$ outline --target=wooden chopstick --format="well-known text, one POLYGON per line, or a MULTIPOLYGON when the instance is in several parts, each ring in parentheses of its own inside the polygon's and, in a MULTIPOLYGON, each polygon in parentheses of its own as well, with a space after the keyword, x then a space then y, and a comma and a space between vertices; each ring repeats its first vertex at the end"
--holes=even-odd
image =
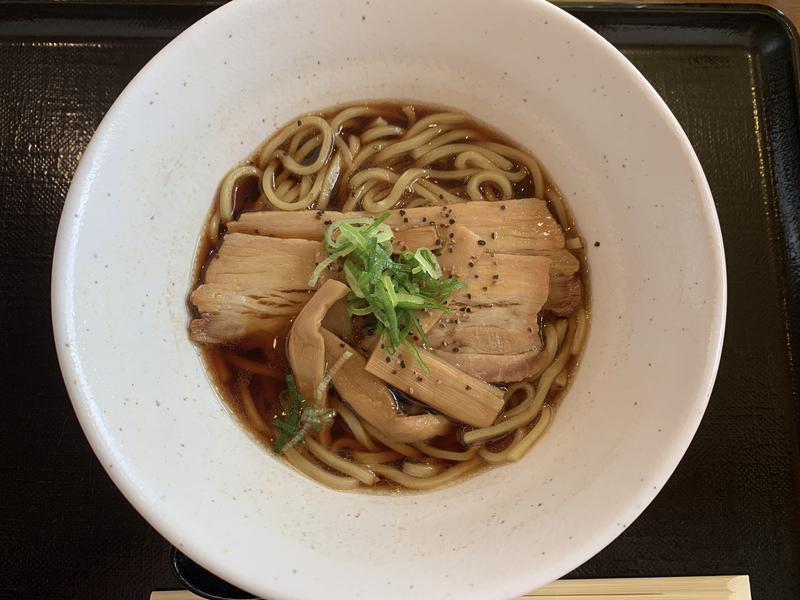
MULTIPOLYGON (((735 576, 636 578, 578 580, 559 580, 538 590, 522 596, 519 600, 527 599, 546 600, 733 600, 751 600, 749 577, 745 575, 735 576)), ((152 593, 149 600, 198 600, 199 597, 187 591, 162 591, 152 593)))
POLYGON ((539 590, 526 594, 521 598, 530 599, 587 600, 610 600, 618 598, 626 600, 751 600, 749 577, 745 575, 737 576, 638 578, 579 580, 559 580, 539 590))

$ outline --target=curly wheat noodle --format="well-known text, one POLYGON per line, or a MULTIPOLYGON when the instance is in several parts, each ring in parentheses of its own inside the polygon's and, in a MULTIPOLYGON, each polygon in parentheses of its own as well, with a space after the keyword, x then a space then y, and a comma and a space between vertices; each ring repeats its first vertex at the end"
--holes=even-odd
POLYGON ((481 191, 480 186, 485 183, 490 183, 495 185, 502 193, 501 199, 510 199, 513 195, 513 191, 511 183, 508 178, 502 175, 497 170, 484 170, 470 178, 467 187, 468 194, 472 200, 483 200, 484 197, 481 191))
POLYGON ((571 345, 574 334, 574 328, 569 328, 565 342, 552 364, 540 376, 535 396, 525 400, 519 406, 515 415, 500 421, 494 425, 484 428, 476 429, 466 432, 463 437, 464 443, 470 445, 499 437, 529 423, 537 416, 545 402, 555 377, 565 368, 570 357, 571 345))
POLYGON ((439 474, 445 469, 444 465, 438 462, 433 463, 429 462, 413 462, 409 460, 404 460, 402 467, 402 472, 410 476, 420 478, 430 477, 439 474))
POLYGON ((242 178, 247 177, 262 177, 262 171, 253 165, 243 165, 234 168, 226 174, 220 186, 219 197, 219 215, 220 223, 224 225, 233 219, 234 204, 234 200, 233 196, 236 183, 242 178))
POLYGON ((416 115, 415 108, 410 105, 406 105, 401 108, 402 112, 406 118, 406 127, 408 128, 414 125, 416 121, 416 115))
POLYGON ((298 159, 297 152, 302 145, 304 145, 317 137, 317 144, 321 139, 321 135, 317 133, 314 133, 314 127, 310 125, 306 125, 295 129, 294 135, 290 136, 287 150, 288 154, 298 159))
POLYGON ((423 178, 427 172, 423 169, 408 169, 395 181, 393 186, 384 197, 377 199, 381 192, 377 187, 370 189, 364 196, 361 203, 364 210, 373 213, 378 213, 392 208, 399 202, 409 188, 419 179, 423 178))
POLYGON ((385 450, 387 451, 370 452, 358 451, 354 451, 351 453, 353 458, 359 463, 364 464, 381 464, 394 462, 403 458, 403 455, 393 450, 385 450))
POLYGON ((348 195, 347 199, 341 207, 341 212, 347 212, 354 211, 358 202, 352 195, 348 195))
POLYGON ((348 147, 352 155, 356 154, 360 148, 361 144, 360 138, 354 134, 348 135, 348 147))
POLYGON ((368 106, 356 106, 354 107, 350 107, 343 110, 331 119, 330 123, 330 127, 333 132, 339 134, 345 123, 353 119, 372 116, 379 116, 384 112, 380 109, 367 107, 368 106))
POLYGON ((472 168, 465 169, 456 169, 452 170, 438 169, 428 169, 428 175, 431 180, 460 180, 464 181, 471 176, 479 173, 482 169, 472 168))
POLYGON ((538 420, 531 430, 526 434, 524 438, 513 446, 509 452, 507 457, 509 461, 517 461, 526 453, 541 436, 548 427, 553 415, 553 408, 546 404, 542 408, 538 420))
POLYGON ((354 190, 350 194, 350 198, 356 203, 360 202, 360 201, 369 190, 376 186, 379 186, 384 182, 380 179, 376 178, 367 181, 354 190))
POLYGON ((566 249, 573 250, 579 250, 583 248, 583 244, 580 237, 575 237, 567 238, 565 241, 565 245, 566 249))
POLYGON ((238 385, 240 397, 247 418, 253 427, 258 431, 262 433, 268 433, 270 428, 259 412, 256 407, 249 388, 249 381, 245 378, 239 378, 238 385))
POLYGON ((287 124, 272 137, 267 140, 258 152, 258 159, 257 164, 261 169, 265 168, 268 163, 273 160, 276 151, 288 141, 295 136, 306 132, 317 127, 322 132, 327 129, 330 133, 330 126, 327 121, 321 117, 314 115, 310 115, 295 120, 287 124))
POLYGON ((342 178, 341 184, 342 188, 348 189, 347 198, 340 208, 342 212, 354 211, 364 193, 373 186, 379 184, 381 180, 373 179, 362 184, 356 189, 352 189, 350 183, 350 174, 353 172, 351 168, 342 178))
POLYGON ((332 192, 335 187, 341 171, 341 161, 340 154, 336 153, 332 159, 324 176, 320 192, 316 205, 316 209, 321 210, 325 210, 328 206, 332 192))
POLYGON ((213 244, 215 244, 219 238, 220 218, 218 211, 214 211, 213 215, 211 217, 208 222, 206 232, 208 240, 213 244))
POLYGON ((375 452, 379 450, 378 446, 371 439, 362 426, 360 422, 353 412, 341 402, 333 401, 331 406, 339 415, 353 434, 356 440, 360 443, 362 447, 370 451, 375 452))
MULTIPOLYGON (((296 162, 300 163, 304 162, 309 155, 319 148, 322 137, 319 135, 313 136, 307 140, 299 148, 295 148, 295 141, 306 137, 302 135, 297 135, 291 140, 289 148, 288 154, 293 157, 296 162)), ((287 180, 291 177, 295 175, 292 171, 284 168, 275 178, 276 184, 281 183, 287 180)), ((277 153, 272 158, 277 159, 277 153)), ((269 161, 274 163, 274 160, 269 161)))
POLYGON ((471 459, 460 463, 446 470, 441 474, 423 478, 415 477, 409 475, 393 467, 381 464, 367 465, 370 469, 379 475, 385 478, 393 481, 409 489, 420 490, 427 490, 451 483, 464 475, 480 466, 483 461, 478 455, 471 459))
POLYGON ((301 137, 296 135, 293 139, 288 151, 289 156, 293 157, 296 162, 301 163, 315 150, 319 147, 323 136, 317 135, 310 138, 297 149, 293 149, 292 144, 293 146, 295 140, 301 137))
POLYGON ((286 447, 283 453, 290 464, 309 477, 333 489, 344 490, 350 490, 357 489, 360 485, 360 481, 352 477, 336 475, 316 465, 294 448, 286 447))
MULTIPOLYGON (((285 202, 294 202, 299 195, 299 191, 300 187, 298 182, 296 180, 288 178, 282 182, 278 183, 279 178, 275 178, 275 193, 285 202)), ((263 177, 262 179, 262 192, 263 190, 263 177)))
POLYGON ((382 142, 378 142, 366 145, 363 145, 358 153, 354 158, 352 171, 356 171, 376 153, 380 151, 387 143, 382 142))
POLYGON ((278 195, 284 197, 290 190, 294 188, 299 184, 294 180, 288 179, 278 184, 276 178, 276 186, 275 190, 278 195))
MULTIPOLYGON (((478 146, 492 151, 505 157, 517 162, 526 168, 529 172, 534 185, 534 197, 543 199, 545 191, 543 174, 539 165, 533 156, 527 153, 500 143, 492 142, 475 142, 478 146)), ((563 220, 562 225, 566 226, 567 222, 563 220)))
POLYGON ((363 446, 354 438, 348 438, 340 438, 332 442, 328 447, 330 451, 340 454, 342 450, 357 451, 363 450, 363 446))
POLYGON ((422 457, 422 453, 417 449, 410 445, 404 443, 396 442, 388 438, 367 422, 361 423, 371 437, 377 440, 385 446, 409 458, 418 458, 422 457))
POLYGON ((224 385, 229 383, 233 378, 234 374, 221 353, 219 354, 215 352, 206 353, 206 357, 213 366, 213 372, 217 374, 220 382, 224 385))
MULTIPOLYGON (((388 187, 384 185, 379 184, 372 187, 364 193, 361 202, 362 208, 369 206, 373 206, 391 193, 392 187, 388 187)), ((366 212, 380 212, 378 211, 372 210, 366 212)))
POLYGON ((403 139, 409 139, 415 136, 427 128, 464 122, 466 118, 462 113, 442 112, 429 115, 418 121, 413 125, 408 128, 403 139))
POLYGON ((542 371, 546 370, 553 362, 556 358, 556 354, 558 353, 558 331, 549 323, 544 326, 544 350, 547 354, 548 358, 546 367, 542 371))
POLYGON ((439 201, 428 198, 420 197, 410 199, 404 204, 405 208, 414 208, 421 207, 436 206, 440 204, 439 201))
POLYGON ((422 197, 428 199, 434 204, 453 204, 466 202, 467 199, 455 195, 434 183, 424 179, 416 182, 413 187, 413 191, 422 197))
POLYGON ((320 193, 323 181, 323 177, 316 177, 312 189, 304 196, 295 201, 291 202, 285 200, 279 197, 273 187, 273 182, 275 163, 270 163, 264 171, 262 179, 262 185, 263 191, 269 202, 278 209, 290 211, 297 210, 301 210, 307 208, 316 200, 320 193))
POLYGON ((554 380, 553 385, 558 387, 563 388, 567 386, 568 380, 567 370, 566 369, 560 373, 554 380))
POLYGON ((339 136, 336 136, 334 142, 336 148, 344 159, 345 163, 348 168, 352 168, 353 162, 353 154, 346 142, 339 136))
POLYGON ((569 229, 570 223, 563 201, 559 193, 553 190, 549 189, 544 192, 544 198, 549 202, 552 207, 556 217, 559 223, 565 231, 569 229))
POLYGON ((490 149, 477 145, 479 142, 473 143, 456 143, 443 145, 432 150, 422 155, 415 161, 415 165, 419 167, 423 167, 444 158, 457 155, 465 151, 472 151, 482 156, 491 162, 495 167, 504 171, 510 172, 514 166, 514 163, 490 149))
POLYGON ((313 126, 308 124, 297 126, 296 121, 287 125, 283 130, 279 130, 277 135, 282 137, 279 144, 277 137, 270 138, 264 142, 257 152, 258 156, 255 164, 262 169, 270 162, 275 159, 275 152, 288 141, 290 146, 299 147, 299 143, 308 137, 307 134, 313 130, 313 126))
POLYGON ((372 162, 384 162, 393 157, 407 153, 424 144, 443 131, 442 127, 436 127, 423 131, 414 137, 406 139, 405 137, 400 141, 390 143, 379 152, 372 157, 372 162))
POLYGON ((296 201, 299 196, 300 184, 293 181, 288 181, 287 183, 286 190, 283 194, 279 194, 276 189, 276 192, 282 200, 283 202, 292 203, 296 202, 296 201))
POLYGON ((477 130, 467 129, 455 129, 443 133, 426 144, 425 145, 411 151, 411 157, 415 159, 436 148, 443 145, 458 141, 480 140, 483 136, 477 130))
POLYGON ((518 429, 512 433, 513 438, 511 442, 504 450, 497 452, 491 451, 485 446, 480 448, 478 452, 482 459, 489 464, 496 465, 508 462, 508 455, 511 450, 524 436, 522 429, 518 429))
POLYGON ((381 138, 402 136, 405 130, 402 127, 389 125, 384 125, 371 128, 362 134, 360 140, 362 144, 367 144, 381 138))
POLYGON ((369 486, 373 485, 377 482, 377 478, 373 472, 366 468, 350 461, 327 449, 315 440, 307 437, 306 442, 309 452, 321 462, 338 471, 343 474, 348 475, 356 479, 369 486))
POLYGON ((563 342, 568 328, 569 320, 563 318, 557 320, 555 324, 556 330, 558 337, 558 341, 560 347, 563 342))
POLYGON ((372 168, 365 169, 352 176, 349 183, 352 190, 353 189, 357 188, 371 180, 375 180, 393 184, 398 178, 397 174, 385 168, 374 167, 372 168))
POLYGON ((306 175, 315 173, 321 169, 329 159, 333 146, 333 135, 330 126, 325 120, 320 117, 306 117, 306 122, 311 123, 321 131, 321 138, 318 148, 318 154, 315 160, 307 165, 302 164, 290 154, 280 150, 274 153, 282 163, 284 168, 297 175, 306 175))
POLYGON ((423 442, 419 442, 414 444, 416 448, 429 457, 457 462, 461 462, 469 460, 475 456, 479 448, 475 447, 469 448, 463 451, 452 451, 444 450, 423 442))
POLYGON ((575 319, 575 325, 576 331, 571 350, 571 355, 577 355, 583 348, 586 330, 587 320, 586 312, 583 305, 580 305, 573 314, 575 319))
POLYGON ((310 190, 311 186, 311 178, 308 176, 302 176, 300 182, 300 187, 299 196, 303 196, 307 195, 310 190))
MULTIPOLYGON (((498 422, 516 415, 524 410, 526 405, 526 400, 533 398, 536 393, 536 389, 534 385, 531 381, 521 381, 508 386, 505 396, 506 403, 521 392, 524 398, 515 406, 509 409, 499 416, 498 422)), ((549 360, 548 365, 552 363, 552 360, 549 360)))
POLYGON ((481 153, 473 150, 467 150, 457 154, 454 160, 454 166, 458 169, 464 169, 470 166, 478 167, 483 170, 495 171, 501 174, 511 182, 517 183, 523 181, 528 175, 527 171, 523 169, 516 171, 503 170, 481 153))
POLYGON ((332 442, 332 434, 330 425, 323 427, 321 431, 318 432, 317 438, 318 442, 326 449, 330 449, 332 442))

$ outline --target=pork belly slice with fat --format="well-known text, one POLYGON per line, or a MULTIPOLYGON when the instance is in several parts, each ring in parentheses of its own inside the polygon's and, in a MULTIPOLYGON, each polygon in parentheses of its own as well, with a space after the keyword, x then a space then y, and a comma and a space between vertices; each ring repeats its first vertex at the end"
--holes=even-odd
POLYGON ((539 314, 549 295, 550 283, 549 275, 551 258, 542 256, 486 254, 479 259, 471 273, 464 280, 468 287, 457 292, 448 304, 452 313, 443 316, 428 334, 429 346, 437 356, 487 382, 508 382, 517 381, 537 374, 542 365, 538 357, 541 351, 541 342, 539 332, 539 314))
POLYGON ((544 368, 547 362, 547 355, 538 350, 507 355, 498 355, 467 353, 454 353, 443 350, 432 350, 435 355, 459 369, 470 373, 484 381, 499 383, 508 383, 515 382, 538 375, 544 368))
POLYGON ((297 315, 309 299, 313 288, 308 285, 308 280, 322 252, 322 244, 318 241, 282 239, 236 233, 226 235, 220 248, 209 264, 202 283, 188 298, 200 315, 190 323, 190 335, 193 340, 204 343, 231 343, 285 334, 292 316, 297 315))
MULTIPOLYGON (((321 242, 310 240, 273 238, 267 236, 229 233, 216 256, 210 263, 205 276, 205 283, 192 293, 190 300, 198 309, 201 317, 192 322, 190 329, 192 339, 206 343, 233 343, 250 338, 282 334, 287 329, 290 318, 298 314, 310 296, 309 276, 324 254, 321 242)), ((503 304, 521 306, 520 298, 511 303, 508 294, 515 289, 527 290, 526 281, 528 269, 538 255, 511 255, 487 252, 488 244, 479 244, 480 237, 461 224, 452 224, 437 238, 444 241, 438 246, 440 263, 446 275, 456 275, 467 283, 473 300, 467 303, 473 311, 475 304, 503 304), (495 273, 497 262, 512 266, 495 273)), ((582 288, 577 272, 580 263, 567 249, 541 250, 542 256, 550 259, 551 292, 545 307, 560 315, 570 314, 581 302, 582 288)), ((429 226, 408 230, 405 240, 414 240, 415 231, 422 229, 425 237, 437 230, 429 226)), ((466 294, 462 293, 453 299, 459 309, 466 294)), ((342 327, 335 327, 340 334, 344 334, 342 327)), ((326 271, 321 279, 331 275, 326 271)))
MULTIPOLYGON (((423 207, 390 211, 391 215, 387 222, 395 230, 394 251, 410 250, 425 247, 441 250, 440 261, 447 261, 450 236, 458 226, 474 232, 476 245, 481 240, 481 249, 488 253, 496 253, 546 256, 552 259, 551 268, 552 296, 545 307, 560 315, 570 314, 581 302, 580 280, 577 274, 580 267, 579 261, 565 246, 564 234, 543 200, 525 199, 493 202, 474 201, 442 207, 423 207)), ((284 212, 280 211, 261 211, 242 214, 238 220, 228 224, 228 230, 286 238, 302 238, 320 241, 329 222, 356 216, 371 216, 360 212, 343 213, 327 211, 321 215, 313 211, 284 212)))
POLYGON ((467 287, 457 291, 449 304, 480 305, 500 304, 509 305, 524 305, 536 307, 534 312, 538 313, 548 296, 550 281, 549 275, 551 258, 544 256, 511 255, 503 254, 485 254, 475 264, 473 271, 463 280, 467 287))
POLYGON ((434 414, 406 416, 399 413, 395 405, 395 399, 388 387, 381 380, 365 370, 367 361, 361 354, 332 333, 323 328, 322 335, 325 341, 325 351, 328 368, 337 362, 347 350, 352 354, 333 375, 332 384, 342 399, 363 419, 392 440, 405 443, 420 442, 448 432, 452 426, 449 420, 443 416, 434 414))
POLYGON ((501 354, 458 352, 453 352, 447 348, 431 349, 436 356, 459 369, 470 373, 479 379, 488 383, 511 383, 534 377, 540 374, 546 364, 546 357, 539 348, 507 355, 501 354))
POLYGON ((190 301, 199 311, 201 317, 190 321, 190 338, 195 341, 210 344, 221 344, 241 341, 268 342, 270 338, 283 335, 287 332, 291 317, 298 314, 309 298, 310 292, 277 291, 273 290, 242 292, 238 286, 225 284, 203 284, 190 295, 190 301))
POLYGON ((540 255, 549 257, 552 261, 550 269, 550 291, 544 308, 560 316, 567 316, 580 306, 583 300, 583 286, 578 272, 580 268, 580 262, 568 249, 541 252, 540 255))
MULTIPOLYGON (((452 225, 459 224, 471 230, 486 242, 486 250, 507 253, 528 253, 565 248, 565 240, 563 231, 549 210, 545 201, 536 198, 492 202, 474 201, 448 205, 391 210, 387 223, 397 232, 418 228, 425 228, 435 225, 441 235, 452 225)), ((244 213, 235 221, 228 223, 228 232, 239 232, 284 238, 300 238, 312 240, 321 240, 330 222, 358 216, 376 217, 369 213, 324 211, 321 215, 314 211, 258 211, 244 213)), ((419 235, 430 236, 429 230, 424 230, 419 235)))
POLYGON ((560 316, 567 316, 571 314, 579 307, 583 300, 583 286, 581 280, 576 274, 571 277, 566 279, 551 282, 551 290, 545 308, 560 316))
POLYGON ((282 239, 271 237, 232 233, 224 235, 222 244, 214 259, 210 261, 205 276, 205 282, 241 285, 245 288, 258 288, 266 290, 310 290, 314 288, 307 283, 319 259, 325 256, 323 245, 320 241, 301 239, 282 239))

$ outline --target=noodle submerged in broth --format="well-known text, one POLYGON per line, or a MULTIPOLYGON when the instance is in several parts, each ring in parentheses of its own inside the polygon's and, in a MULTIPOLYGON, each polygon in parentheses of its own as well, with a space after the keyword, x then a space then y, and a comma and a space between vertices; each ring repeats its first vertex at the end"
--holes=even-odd
POLYGON ((191 296, 191 337, 200 347, 221 394, 258 438, 302 473, 334 489, 430 490, 487 467, 519 460, 546 431, 574 374, 589 324, 583 244, 558 190, 548 182, 534 157, 462 112, 417 103, 359 103, 298 117, 265 141, 248 161, 235 167, 223 178, 203 236, 196 284, 191 296))

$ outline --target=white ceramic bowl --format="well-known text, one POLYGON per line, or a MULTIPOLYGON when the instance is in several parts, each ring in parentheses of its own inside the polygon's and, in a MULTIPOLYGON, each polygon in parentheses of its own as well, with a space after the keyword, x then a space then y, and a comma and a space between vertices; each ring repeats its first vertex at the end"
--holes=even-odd
POLYGON ((712 198, 697 159, 676 120, 642 76, 614 49, 581 23, 542 0, 455 0, 346 2, 237 0, 212 13, 169 45, 129 85, 99 127, 73 180, 59 229, 53 276, 53 319, 61 366, 78 418, 102 464, 129 500, 161 534, 201 564, 234 584, 269 598, 510 598, 562 576, 608 544, 640 514, 667 480, 689 444, 707 404, 720 355, 726 300, 723 250, 712 198), (536 153, 565 194, 589 245, 593 322, 583 365, 548 434, 523 460, 432 493, 394 496, 336 493, 307 480, 270 455, 245 433, 216 395, 187 336, 186 298, 199 231, 220 177, 280 124, 301 113, 353 99, 410 98, 458 107, 496 127, 536 153))

